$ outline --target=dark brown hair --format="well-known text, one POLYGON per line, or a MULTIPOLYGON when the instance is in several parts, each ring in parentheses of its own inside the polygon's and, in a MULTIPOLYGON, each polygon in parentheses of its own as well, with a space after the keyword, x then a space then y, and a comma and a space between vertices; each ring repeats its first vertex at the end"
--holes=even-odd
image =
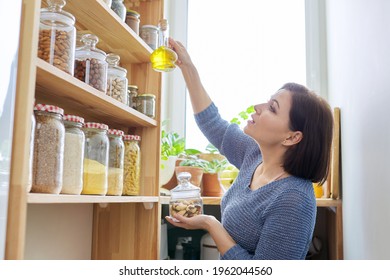
POLYGON ((325 100, 304 86, 294 83, 287 83, 280 88, 291 92, 292 100, 291 110, 289 114, 290 120, 290 130, 295 131, 301 131, 303 135, 302 140, 297 144, 289 148, 284 155, 284 169, 292 175, 304 178, 315 182, 324 183, 327 177, 329 170, 332 140, 333 130, 333 116, 331 108, 325 100))

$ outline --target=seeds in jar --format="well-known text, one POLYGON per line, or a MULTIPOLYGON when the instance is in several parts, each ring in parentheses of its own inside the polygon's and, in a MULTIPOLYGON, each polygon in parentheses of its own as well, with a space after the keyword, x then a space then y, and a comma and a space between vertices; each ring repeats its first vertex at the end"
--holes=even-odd
POLYGON ((178 214, 183 216, 186 217, 192 217, 201 214, 201 209, 202 209, 201 205, 192 200, 180 200, 182 201, 173 202, 170 206, 170 210, 171 216, 174 214, 178 214))
POLYGON ((82 190, 83 184, 83 168, 84 146, 84 139, 83 135, 66 132, 65 135, 64 163, 63 182, 63 186, 61 192, 67 194, 80 194, 82 190))
POLYGON ((102 64, 99 60, 92 58, 93 59, 89 59, 83 60, 75 60, 75 67, 74 76, 80 80, 90 85, 100 91, 106 92, 107 70, 107 64, 102 64))
POLYGON ((117 77, 115 78, 111 78, 108 80, 107 87, 107 95, 108 95, 119 101, 123 103, 127 103, 127 91, 126 84, 125 80, 117 77))
POLYGON ((123 178, 124 173, 122 168, 109 167, 108 174, 108 190, 107 195, 121 195, 123 190, 123 178))
POLYGON ((107 192, 107 167, 99 162, 95 160, 84 158, 83 183, 83 187, 82 194, 96 194, 105 195, 107 192))

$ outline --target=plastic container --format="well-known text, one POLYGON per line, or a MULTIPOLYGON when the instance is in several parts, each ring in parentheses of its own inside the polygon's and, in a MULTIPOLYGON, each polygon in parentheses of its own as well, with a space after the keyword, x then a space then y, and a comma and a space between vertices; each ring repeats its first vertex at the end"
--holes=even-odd
POLYGON ((106 61, 106 53, 96 48, 96 44, 97 44, 99 40, 97 36, 90 34, 83 35, 81 40, 84 45, 76 50, 75 55, 75 65, 74 76, 80 80, 90 85, 96 89, 105 93, 107 88, 107 72, 108 64, 106 61))
POLYGON ((125 135, 123 138, 125 146, 124 169, 124 183, 122 195, 140 195, 140 183, 141 161, 141 151, 139 146, 139 142, 141 139, 141 137, 137 135, 125 135))
POLYGON ((82 117, 71 115, 64 115, 65 135, 64 157, 63 178, 63 184, 61 192, 63 194, 73 194, 78 195, 81 193, 83 186, 83 162, 84 154, 85 136, 82 128, 84 124, 84 120, 82 117))
POLYGON ((109 140, 107 134, 108 126, 104 124, 91 122, 86 122, 83 128, 85 135, 85 146, 83 170, 83 187, 82 194, 106 195, 108 188, 108 174, 109 152, 109 140))
POLYGON ((125 22, 126 16, 126 8, 123 2, 123 0, 112 0, 111 8, 119 17, 122 22, 125 22))
POLYGON ((140 29, 140 36, 150 48, 154 50, 158 48, 159 36, 159 29, 157 26, 151 25, 143 25, 140 29))
POLYGON ((128 96, 127 92, 128 88, 127 70, 119 66, 120 59, 119 55, 111 53, 112 54, 108 54, 106 60, 108 64, 107 87, 106 94, 119 101, 125 104, 129 103, 128 102, 128 96))
POLYGON ((128 26, 138 35, 139 35, 139 31, 140 15, 138 12, 131 10, 127 10, 126 16, 126 20, 125 21, 128 26))
POLYGON ((38 57, 52 65, 68 73, 73 76, 74 70, 75 42, 76 38, 75 17, 71 14, 62 10, 66 3, 64 0, 47 0, 48 8, 41 9, 40 18, 39 34, 38 53, 38 57))
POLYGON ((134 109, 136 109, 137 105, 138 87, 139 86, 133 85, 128 85, 128 106, 134 109))
POLYGON ((63 182, 63 160, 65 136, 65 130, 63 122, 63 109, 56 106, 43 104, 37 104, 34 108, 34 112, 36 120, 34 139, 33 171, 31 192, 44 193, 59 194, 61 190, 63 182))
POLYGON ((108 190, 107 195, 122 195, 123 187, 124 163, 124 143, 122 137, 124 136, 124 132, 120 130, 113 129, 109 129, 108 134, 110 146, 109 147, 109 158, 108 181, 108 190))
POLYGON ((156 108, 155 101, 156 97, 152 94, 140 94, 142 95, 138 95, 136 99, 137 101, 136 110, 146 115, 151 118, 155 118, 155 106, 156 108))
POLYGON ((191 174, 187 172, 180 172, 177 177, 179 182, 178 186, 171 190, 171 198, 170 202, 169 211, 170 215, 175 222, 180 222, 172 216, 175 214, 181 215, 187 217, 192 217, 203 213, 203 203, 202 199, 200 195, 201 191, 200 188, 195 186, 190 183, 191 174))

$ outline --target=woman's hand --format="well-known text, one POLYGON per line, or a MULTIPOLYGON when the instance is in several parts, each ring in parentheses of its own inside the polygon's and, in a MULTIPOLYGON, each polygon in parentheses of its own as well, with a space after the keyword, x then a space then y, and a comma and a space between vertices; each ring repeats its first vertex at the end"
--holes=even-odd
POLYGON ((174 218, 180 222, 175 222, 170 216, 166 216, 166 220, 173 225, 179 227, 186 229, 202 229, 208 231, 213 223, 219 223, 217 219, 213 216, 207 215, 197 215, 190 218, 185 217, 181 215, 175 214, 174 213, 174 218))
POLYGON ((171 38, 169 38, 169 43, 171 47, 176 53, 178 56, 178 58, 175 64, 181 68, 184 66, 189 65, 193 64, 192 63, 191 59, 186 49, 182 43, 171 38))

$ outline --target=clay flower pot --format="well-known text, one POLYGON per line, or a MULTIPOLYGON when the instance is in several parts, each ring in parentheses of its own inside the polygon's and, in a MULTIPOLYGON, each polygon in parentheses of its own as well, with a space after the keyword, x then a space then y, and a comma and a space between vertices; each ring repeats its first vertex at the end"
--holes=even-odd
POLYGON ((219 174, 217 173, 205 173, 203 174, 202 185, 202 196, 206 196, 219 197, 223 195, 224 191, 223 187, 221 185, 219 178, 219 174))

